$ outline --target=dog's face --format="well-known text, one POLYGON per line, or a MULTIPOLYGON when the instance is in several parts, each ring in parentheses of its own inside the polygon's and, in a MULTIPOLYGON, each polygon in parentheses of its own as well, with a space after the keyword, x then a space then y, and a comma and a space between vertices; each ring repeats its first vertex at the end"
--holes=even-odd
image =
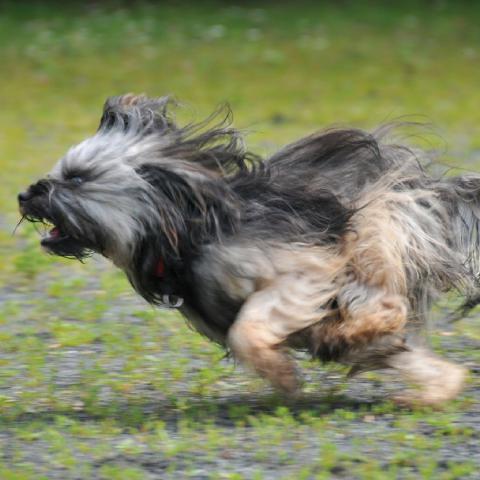
POLYGON ((128 95, 110 99, 106 104, 100 126, 95 135, 70 149, 46 177, 40 180, 18 196, 21 214, 28 220, 48 223, 53 227, 41 241, 43 247, 50 252, 59 255, 81 258, 94 250, 120 261, 134 248, 134 244, 153 220, 158 216, 158 211, 149 211, 153 189, 143 173, 142 165, 152 160, 163 144, 170 143, 174 128, 165 115, 157 112, 166 106, 167 99, 153 100, 128 95))
POLYGON ((112 135, 103 135, 94 137, 73 148, 58 162, 50 173, 18 196, 21 212, 28 220, 48 222, 53 227, 41 242, 43 247, 54 254, 81 258, 91 250, 108 255, 118 254, 120 249, 132 245, 135 235, 140 235, 143 224, 141 220, 142 214, 148 206, 145 201, 149 194, 149 185, 136 171, 135 165, 125 161, 124 153, 115 149, 126 146, 112 135))

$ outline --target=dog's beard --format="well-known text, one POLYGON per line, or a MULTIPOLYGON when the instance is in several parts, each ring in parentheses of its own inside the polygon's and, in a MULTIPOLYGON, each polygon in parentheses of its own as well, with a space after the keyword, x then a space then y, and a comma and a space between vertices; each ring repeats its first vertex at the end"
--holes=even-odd
POLYGON ((30 203, 26 203, 21 209, 22 216, 22 220, 26 220, 40 226, 43 231, 40 243, 42 247, 46 252, 59 256, 70 258, 82 259, 90 255, 101 247, 95 245, 93 241, 82 237, 78 232, 74 233, 72 228, 65 219, 60 215, 58 211, 53 211, 48 204, 48 193, 35 198, 30 203))
POLYGON ((59 256, 70 258, 75 258, 80 260, 91 255, 95 250, 94 246, 89 242, 79 238, 74 237, 65 230, 47 218, 38 218, 25 215, 24 218, 29 221, 42 224, 44 231, 41 238, 40 243, 43 249, 48 253, 59 256))
POLYGON ((83 259, 93 253, 93 249, 84 244, 84 242, 73 237, 56 226, 53 226, 41 240, 41 244, 44 250, 48 252, 56 255, 70 258, 73 257, 79 259, 83 259))

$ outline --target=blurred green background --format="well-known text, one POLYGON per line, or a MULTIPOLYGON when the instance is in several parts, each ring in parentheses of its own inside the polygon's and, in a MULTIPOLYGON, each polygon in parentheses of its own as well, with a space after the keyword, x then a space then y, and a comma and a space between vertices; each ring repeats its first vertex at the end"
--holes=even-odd
POLYGON ((306 371, 308 404, 290 406, 270 393, 264 385, 222 360, 222 352, 190 331, 175 314, 153 311, 132 294, 121 274, 97 258, 85 265, 53 259, 40 252, 36 230, 23 225, 11 236, 18 218, 15 194, 49 169, 68 147, 95 131, 105 97, 126 92, 144 92, 153 97, 172 93, 184 106, 177 112, 180 122, 205 116, 224 100, 232 104, 236 126, 246 131, 249 148, 265 155, 291 140, 334 123, 368 128, 407 115, 436 125, 437 136, 428 145, 442 150, 445 163, 471 169, 480 167, 480 2, 457 1, 364 1, 300 2, 0 2, 0 479, 77 478, 141 479, 146 478, 433 478, 478 478, 479 384, 479 321, 467 321, 444 333, 439 326, 431 339, 436 349, 469 365, 474 374, 464 397, 441 413, 428 411, 400 412, 385 399, 388 392, 374 373, 350 387, 343 380, 344 371, 335 365, 323 368, 302 361, 306 371))

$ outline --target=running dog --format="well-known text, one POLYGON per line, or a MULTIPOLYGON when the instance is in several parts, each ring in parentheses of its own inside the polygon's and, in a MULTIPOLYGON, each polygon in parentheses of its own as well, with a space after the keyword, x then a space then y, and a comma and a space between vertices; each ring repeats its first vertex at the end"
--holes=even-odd
POLYGON ((432 354, 418 339, 422 337, 432 302, 442 293, 455 288, 465 299, 463 313, 479 303, 480 243, 480 175, 434 178, 423 165, 426 155, 405 146, 388 144, 385 128, 371 134, 357 129, 333 129, 311 135, 281 149, 268 159, 262 159, 245 150, 240 134, 231 125, 229 109, 220 110, 203 122, 179 127, 170 113, 171 101, 165 97, 155 99, 129 94, 107 99, 97 133, 69 150, 48 175, 19 195, 20 211, 24 219, 49 223, 53 228, 40 242, 50 253, 81 259, 93 252, 104 255, 125 272, 136 291, 151 303, 177 308, 199 332, 217 343, 280 390, 295 396, 301 385, 289 349, 308 350, 315 359, 340 362, 351 367, 351 373, 384 368, 395 368, 414 388, 394 397, 400 404, 439 404, 455 397, 461 390, 467 371, 432 354))

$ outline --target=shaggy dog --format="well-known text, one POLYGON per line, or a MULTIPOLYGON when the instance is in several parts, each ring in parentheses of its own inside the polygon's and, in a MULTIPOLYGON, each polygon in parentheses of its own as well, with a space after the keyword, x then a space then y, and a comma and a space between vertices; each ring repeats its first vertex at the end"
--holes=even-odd
POLYGON ((382 368, 395 368, 406 381, 417 387, 395 397, 403 404, 437 404, 455 397, 462 388, 466 370, 431 354, 420 341, 431 304, 439 294, 455 288, 465 298, 464 311, 479 303, 480 175, 434 179, 422 166, 424 154, 382 141, 382 130, 372 134, 352 129, 330 130, 301 139, 264 161, 244 150, 239 133, 230 127, 230 114, 216 123, 220 111, 202 123, 179 127, 169 113, 169 99, 129 95, 107 99, 97 134, 70 149, 48 175, 19 195, 20 210, 24 218, 54 225, 41 244, 54 254, 80 259, 96 251, 124 270, 135 290, 149 302, 178 308, 199 332, 227 349, 238 359, 286 393, 297 394, 300 385, 289 349, 308 350, 314 358, 351 365, 351 373, 382 368))

